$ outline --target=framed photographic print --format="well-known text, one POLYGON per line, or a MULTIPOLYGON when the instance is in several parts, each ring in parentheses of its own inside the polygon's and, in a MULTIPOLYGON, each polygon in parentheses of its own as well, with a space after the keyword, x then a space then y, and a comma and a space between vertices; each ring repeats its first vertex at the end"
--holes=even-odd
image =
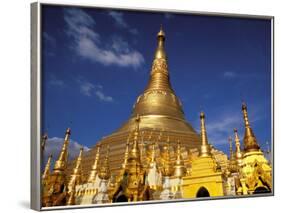
POLYGON ((261 196, 272 196, 274 191, 273 174, 273 17, 181 11, 168 11, 144 8, 114 8, 80 5, 65 5, 36 2, 31 5, 31 40, 32 104, 31 197, 32 209, 42 210, 153 203, 261 196))

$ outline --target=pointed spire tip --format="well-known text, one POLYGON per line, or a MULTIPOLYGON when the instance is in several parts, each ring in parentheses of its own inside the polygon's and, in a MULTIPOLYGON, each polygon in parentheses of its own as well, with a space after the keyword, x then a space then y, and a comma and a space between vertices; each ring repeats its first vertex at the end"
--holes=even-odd
POLYGON ((69 135, 71 134, 71 129, 69 128, 66 129, 66 134, 70 134, 69 135))
POLYGON ((242 110, 247 110, 247 106, 245 102, 243 100, 242 102, 242 110))
POLYGON ((165 37, 165 32, 164 32, 162 24, 160 26, 160 30, 157 35, 157 37, 165 37))

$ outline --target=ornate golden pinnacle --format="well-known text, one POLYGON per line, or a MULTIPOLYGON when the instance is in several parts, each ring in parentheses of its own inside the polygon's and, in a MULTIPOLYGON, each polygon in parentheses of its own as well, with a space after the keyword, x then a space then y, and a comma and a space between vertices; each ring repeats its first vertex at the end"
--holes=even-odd
POLYGON ((140 116, 138 114, 137 117, 135 119, 136 125, 135 129, 134 134, 133 146, 131 152, 131 158, 138 159, 139 159, 140 156, 139 155, 138 139, 139 131, 140 116))
POLYGON ((160 38, 158 37, 163 37, 164 40, 165 38, 165 32, 163 31, 163 27, 161 23, 160 28, 160 30, 157 35, 158 39, 160 38))
POLYGON ((240 140, 239 138, 237 129, 235 127, 234 131, 235 139, 234 138, 235 142, 236 150, 236 155, 237 165, 240 167, 242 164, 242 159, 243 155, 241 151, 240 144, 240 140))
POLYGON ((52 153, 50 156, 49 154, 48 160, 45 167, 42 177, 42 181, 43 181, 49 177, 50 173, 50 168, 52 157, 52 153))
POLYGON ((155 54, 155 59, 165 59, 167 58, 166 55, 164 48, 165 34, 161 26, 159 33, 157 35, 158 44, 155 54))
POLYGON ((98 168, 100 156, 100 143, 98 143, 97 146, 95 157, 95 159, 91 169, 89 177, 87 181, 89 183, 93 183, 95 180, 96 176, 98 172, 98 168))
POLYGON ((71 129, 69 128, 67 128, 65 135, 65 140, 69 140, 71 133, 71 129))
POLYGON ((68 158, 68 146, 70 138, 71 131, 70 128, 67 128, 65 135, 64 142, 60 153, 58 159, 55 163, 54 167, 54 171, 55 173, 60 172, 58 173, 64 172, 64 171, 66 168, 66 166, 68 158))
POLYGON ((249 126, 250 125, 249 122, 248 116, 246 103, 244 101, 242 104, 242 111, 243 113, 245 126, 249 126))
POLYGON ((177 141, 177 162, 180 161, 181 161, 181 145, 179 139, 177 141))
POLYGON ((177 141, 177 153, 176 162, 174 166, 174 176, 179 178, 184 176, 185 172, 185 169, 183 161, 181 155, 181 145, 179 139, 177 141))
POLYGON ((206 130, 205 123, 205 116, 204 112, 202 112, 200 113, 201 129, 201 143, 202 141, 201 150, 200 156, 205 157, 210 156, 210 150, 208 142, 206 130))
POLYGON ((76 160, 75 167, 74 165, 73 171, 70 177, 67 188, 69 196, 67 201, 67 205, 74 205, 75 203, 75 199, 73 197, 75 193, 75 189, 76 185, 81 183, 81 173, 82 173, 81 169, 81 165, 83 149, 81 146, 79 154, 76 160))
POLYGON ((80 150, 76 163, 75 169, 77 169, 75 171, 76 173, 80 171, 79 170, 81 166, 82 156, 84 148, 82 147, 81 146, 80 150))
POLYGON ((260 148, 258 144, 255 136, 251 127, 250 126, 247 109, 246 103, 245 105, 244 101, 242 105, 242 109, 244 120, 245 126, 244 143, 244 151, 247 152, 256 151, 260 150, 260 148))
POLYGON ((129 151, 130 141, 130 137, 131 133, 129 133, 126 143, 126 147, 124 157, 124 161, 122 165, 122 168, 125 169, 127 165, 129 157, 129 151))
POLYGON ((71 187, 74 191, 75 183, 81 181, 81 164, 82 158, 83 149, 81 146, 79 154, 76 160, 75 166, 74 166, 70 181, 69 182, 69 187, 71 187), (78 177, 80 180, 78 181, 77 182, 78 177))
POLYGON ((235 127, 234 131, 235 139, 234 137, 236 148, 236 153, 237 151, 241 152, 240 147, 240 139, 239 138, 237 129, 235 127))

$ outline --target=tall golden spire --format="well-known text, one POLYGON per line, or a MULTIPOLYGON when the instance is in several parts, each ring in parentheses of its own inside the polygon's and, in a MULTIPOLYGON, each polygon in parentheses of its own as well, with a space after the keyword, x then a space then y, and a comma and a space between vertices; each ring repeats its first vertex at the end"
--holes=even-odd
POLYGON ((202 112, 200 113, 201 127, 201 143, 202 141, 201 150, 200 156, 205 157, 210 156, 210 150, 208 142, 206 129, 205 124, 205 116, 204 112, 202 112))
POLYGON ((135 126, 136 124, 134 133, 133 146, 131 150, 130 157, 131 158, 133 158, 139 161, 140 160, 140 156, 138 144, 139 136, 138 138, 139 134, 139 129, 140 117, 138 114, 135 120, 135 126))
POLYGON ((174 175, 175 177, 179 177, 180 178, 184 176, 185 170, 182 157, 181 156, 181 147, 179 139, 177 142, 177 151, 176 162, 174 168, 174 175))
POLYGON ((163 31, 162 24, 160 27, 160 30, 157 35, 158 44, 157 49, 156 49, 154 58, 157 59, 162 59, 166 60, 167 59, 166 54, 164 48, 165 36, 165 32, 163 31))
POLYGON ((48 179, 50 175, 50 167, 51 163, 52 155, 49 155, 48 160, 45 167, 44 171, 42 175, 42 180, 44 183, 44 180, 48 179))
POLYGON ((242 109, 244 120, 245 126, 244 143, 244 150, 245 152, 258 151, 260 150, 260 148, 258 144, 255 136, 250 125, 248 116, 247 107, 245 103, 242 104, 242 109))
POLYGON ((173 91, 170 84, 169 77, 167 58, 166 53, 164 48, 165 38, 165 34, 161 26, 159 33, 157 35, 157 45, 151 70, 149 83, 145 91, 145 92, 150 91, 160 90, 163 91, 173 92, 173 91))
POLYGON ((58 159, 55 163, 54 168, 54 173, 60 173, 65 171, 67 163, 68 157, 68 146, 71 132, 70 128, 67 128, 65 135, 64 142, 60 153, 58 159))
POLYGON ((87 181, 89 183, 93 183, 95 180, 96 176, 98 172, 98 168, 100 156, 100 142, 99 144, 98 142, 95 156, 95 160, 93 165, 92 166, 92 167, 89 177, 87 181))
POLYGON ((103 163, 100 168, 98 175, 100 179, 104 180, 108 180, 110 176, 109 161, 109 145, 107 145, 106 151, 106 155, 103 163))
POLYGON ((80 171, 81 173, 81 165, 83 150, 84 150, 82 146, 80 149, 79 155, 77 159, 76 164, 74 171, 75 174, 79 174, 80 171))
POLYGON ((237 165, 240 167, 242 164, 242 159, 243 157, 240 146, 240 140, 239 138, 237 129, 234 129, 235 140, 236 150, 236 157, 237 165))
POLYGON ((71 178, 69 182, 70 185, 73 184, 77 183, 77 181, 80 182, 81 180, 81 174, 82 172, 81 165, 83 150, 83 148, 80 148, 80 151, 78 156, 76 160, 75 167, 74 165, 73 171, 71 175, 71 178))
POLYGON ((122 165, 122 168, 125 169, 127 165, 129 157, 129 153, 130 139, 131 133, 130 133, 127 138, 126 144, 126 148, 124 156, 124 161, 122 165))
POLYGON ((68 194, 67 198, 66 205, 75 205, 75 189, 76 185, 80 184, 82 180, 82 173, 81 164, 82 158, 83 148, 80 148, 80 151, 78 156, 74 167, 73 170, 72 175, 71 173, 70 179, 68 185, 68 194))

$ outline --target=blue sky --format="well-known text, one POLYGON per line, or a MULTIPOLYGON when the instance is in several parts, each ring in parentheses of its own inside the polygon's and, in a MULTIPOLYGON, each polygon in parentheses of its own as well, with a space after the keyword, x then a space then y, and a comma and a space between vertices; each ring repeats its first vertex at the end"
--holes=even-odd
POLYGON ((247 102, 251 125, 262 148, 266 149, 265 142, 271 140, 271 25, 270 20, 172 14, 109 10, 51 6, 43 6, 42 26, 43 110, 43 132, 47 132, 51 140, 63 138, 66 127, 71 127, 73 142, 90 147, 103 137, 110 134, 129 118, 134 103, 137 97, 144 89, 148 81, 150 69, 156 44, 156 35, 162 23, 166 36, 166 50, 168 58, 171 83, 177 95, 182 101, 186 118, 196 130, 199 130, 199 113, 202 109, 206 113, 207 130, 209 141, 218 148, 228 153, 228 136, 233 134, 233 128, 238 128, 241 140, 244 133, 241 105, 242 100, 247 102))

